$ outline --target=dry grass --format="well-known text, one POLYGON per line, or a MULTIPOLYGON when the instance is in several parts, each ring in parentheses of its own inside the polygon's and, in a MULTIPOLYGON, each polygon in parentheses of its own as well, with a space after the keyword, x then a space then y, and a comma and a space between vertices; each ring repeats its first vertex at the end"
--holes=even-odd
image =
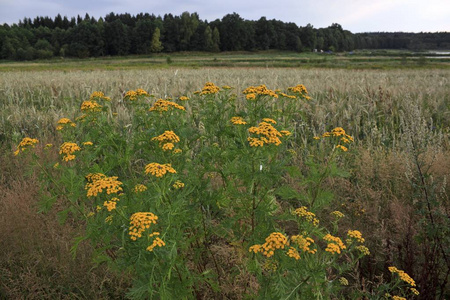
POLYGON ((13 159, 11 154, 3 146, 0 150, 0 207, 0 239, 2 247, 2 254, 0 258, 0 299, 122 299, 129 284, 127 277, 116 274, 104 266, 95 267, 91 259, 92 250, 89 245, 84 244, 80 247, 76 259, 71 256, 70 249, 73 244, 73 240, 83 229, 70 222, 63 225, 59 223, 56 213, 58 208, 47 214, 37 214, 37 203, 39 199, 39 183, 33 175, 25 176, 23 164, 13 159))

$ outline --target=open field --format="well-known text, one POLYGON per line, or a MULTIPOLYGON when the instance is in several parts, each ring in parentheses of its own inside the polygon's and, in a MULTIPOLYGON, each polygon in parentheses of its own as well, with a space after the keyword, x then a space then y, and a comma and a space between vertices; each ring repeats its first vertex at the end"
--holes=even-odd
MULTIPOLYGON (((211 230, 186 228, 185 236, 201 236, 202 243, 182 244, 191 261, 179 263, 198 280, 189 297, 234 299, 253 298, 264 286, 263 278, 269 286, 279 279, 278 285, 286 288, 283 299, 308 299, 289 285, 282 272, 252 273, 252 257, 248 252, 248 241, 263 241, 266 228, 253 231, 256 217, 220 201, 237 196, 244 197, 254 179, 231 175, 222 177, 240 187, 232 191, 209 171, 217 165, 229 166, 231 154, 216 145, 231 145, 229 136, 220 136, 230 128, 208 120, 208 114, 219 120, 229 116, 226 99, 235 99, 233 109, 248 120, 253 119, 244 91, 247 87, 265 84, 270 89, 286 89, 303 83, 311 99, 284 106, 275 101, 263 111, 292 132, 290 140, 268 155, 287 159, 283 153, 291 153, 287 167, 299 168, 300 174, 283 173, 261 183, 263 192, 266 182, 277 182, 276 186, 267 188, 267 194, 272 193, 277 210, 264 220, 286 234, 294 230, 290 221, 281 212, 306 204, 318 217, 323 228, 332 228, 333 222, 326 216, 334 209, 346 214, 336 233, 342 235, 346 228, 358 229, 363 235, 371 255, 362 257, 345 276, 351 284, 331 290, 341 299, 364 297, 374 300, 390 281, 389 266, 396 266, 415 279, 420 296, 409 295, 407 299, 444 299, 449 296, 449 244, 450 110, 450 72, 448 60, 436 61, 408 58, 402 62, 400 58, 355 56, 349 64, 347 56, 306 55, 300 58, 291 54, 246 56, 221 54, 216 56, 171 56, 171 63, 167 65, 167 56, 160 57, 27 63, 0 63, 0 239, 7 252, 0 259, 0 298, 55 299, 112 299, 125 297, 131 286, 136 287, 132 270, 121 268, 107 260, 94 267, 90 259, 96 256, 99 243, 82 242, 74 261, 69 254, 73 239, 91 228, 88 221, 78 218, 72 211, 64 225, 57 222, 66 206, 61 199, 45 214, 37 213, 43 189, 49 188, 40 181, 37 169, 28 170, 31 158, 12 154, 23 137, 38 138, 42 144, 36 148, 38 161, 58 160, 58 153, 46 154, 44 147, 46 143, 60 144, 67 137, 56 130, 57 121, 64 117, 74 120, 80 115, 80 105, 96 90, 111 98, 110 109, 104 119, 121 138, 128 138, 139 114, 138 108, 129 108, 123 98, 128 90, 143 89, 155 97, 147 99, 149 108, 157 99, 189 97, 186 116, 167 121, 186 142, 183 152, 192 156, 174 164, 189 174, 195 173, 186 161, 204 163, 205 177, 187 176, 182 182, 201 185, 208 176, 212 193, 220 199, 201 206, 211 230), (345 153, 336 160, 336 166, 343 170, 314 183, 313 168, 328 170, 329 146, 324 140, 318 147, 313 137, 341 126, 354 140, 345 153), (210 103, 194 93, 204 86, 205 82, 212 82, 220 87, 227 85, 233 87, 210 103), (227 216, 231 218, 243 213, 240 226, 253 229, 231 228, 246 237, 242 241, 225 234, 227 216), (322 206, 310 201, 309 185, 317 185, 327 204, 322 206), (185 133, 181 127, 191 122, 197 126, 185 133), (222 112, 210 105, 223 101, 222 112), (313 167, 308 159, 312 157, 320 159, 313 167), (220 125, 223 130, 217 132, 208 128, 220 125), (289 186, 290 196, 279 187, 289 186), (357 297, 348 290, 361 292, 357 297)), ((331 282, 337 282, 336 269, 334 264, 322 273, 331 282)), ((185 199, 210 196, 185 188, 185 199)), ((234 154, 244 163, 252 149, 244 157, 239 146, 234 154)), ((125 168, 115 165, 109 168, 125 176, 125 168)), ((73 136, 82 143, 84 136, 75 130, 73 136)), ((149 117, 155 129, 163 131, 153 117, 149 117)), ((80 123, 78 127, 89 137, 90 131, 80 123)), ((147 152, 155 160, 163 152, 147 152)), ((128 153, 139 164, 144 158, 128 153)), ((165 214, 162 209, 159 216, 164 225, 165 214)), ((398 290, 384 290, 400 296, 398 290)), ((275 159, 273 169, 279 168, 275 159)), ((168 234, 166 244, 172 242, 168 234)), ((71 167, 78 172, 76 163, 71 167)), ((147 153, 141 149, 135 153, 147 153)), ((142 295, 135 291, 131 295, 142 295)))
POLYGON ((0 71, 28 71, 51 70, 71 71, 76 70, 113 70, 136 69, 156 69, 174 67, 200 68, 205 67, 225 68, 236 67, 255 67, 272 68, 276 67, 291 68, 333 68, 356 69, 413 69, 434 68, 445 69, 450 67, 450 56, 446 54, 416 53, 405 51, 379 51, 358 51, 351 54, 347 53, 330 54, 324 53, 309 53, 275 52, 271 51, 263 52, 256 52, 204 53, 193 53, 155 54, 151 56, 105 57, 86 59, 74 59, 66 58, 28 62, 0 62, 0 71))

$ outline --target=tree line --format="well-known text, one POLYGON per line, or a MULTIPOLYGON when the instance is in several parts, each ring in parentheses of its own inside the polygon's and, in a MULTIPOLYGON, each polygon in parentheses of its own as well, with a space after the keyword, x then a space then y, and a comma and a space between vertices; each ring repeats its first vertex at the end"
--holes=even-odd
POLYGON ((300 27, 293 23, 267 19, 263 17, 256 21, 243 19, 236 13, 226 15, 221 19, 210 22, 201 19, 197 13, 184 12, 178 16, 166 13, 163 17, 145 13, 136 15, 111 13, 98 20, 88 15, 68 18, 59 14, 54 18, 46 17, 26 18, 13 25, 0 25, 0 59, 17 60, 29 60, 56 57, 77 57, 81 58, 105 56, 147 54, 162 52, 197 51, 219 52, 224 51, 254 51, 270 49, 301 52, 318 50, 329 51, 349 51, 357 49, 450 49, 450 33, 370 33, 354 34, 335 23, 328 27, 316 29, 310 24, 300 27))

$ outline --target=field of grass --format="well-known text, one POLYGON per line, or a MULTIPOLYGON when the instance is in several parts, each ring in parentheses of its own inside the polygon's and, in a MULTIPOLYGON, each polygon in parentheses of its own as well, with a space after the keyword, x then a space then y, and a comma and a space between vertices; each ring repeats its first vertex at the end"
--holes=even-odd
POLYGON ((59 70, 64 71, 83 70, 87 71, 92 70, 157 69, 173 67, 199 68, 204 67, 227 68, 233 67, 292 68, 333 68, 356 69, 411 69, 434 68, 445 69, 450 67, 450 56, 441 55, 434 57, 430 54, 401 51, 386 51, 360 51, 359 52, 330 54, 326 53, 300 53, 272 51, 259 52, 195 53, 155 54, 151 56, 107 57, 84 59, 76 59, 66 58, 28 62, 0 62, 0 71, 30 71, 59 70))
MULTIPOLYGON (((67 207, 58 201, 46 214, 38 213, 40 200, 47 187, 43 185, 35 168, 26 168, 33 163, 30 157, 12 155, 23 137, 38 138, 42 144, 36 151, 38 161, 58 160, 58 153, 49 156, 44 149, 45 143, 59 144, 65 140, 56 129, 57 121, 64 117, 74 120, 80 113, 80 105, 96 90, 111 98, 110 110, 104 120, 116 120, 118 132, 132 127, 139 110, 126 108, 124 97, 128 90, 143 89, 155 97, 148 99, 149 107, 158 99, 189 97, 189 109, 184 125, 192 116, 198 132, 220 124, 198 122, 195 111, 208 120, 208 114, 222 116, 211 102, 197 102, 209 106, 210 112, 206 114, 194 101, 203 101, 193 92, 201 89, 207 81, 221 87, 227 85, 233 87, 224 96, 235 99, 235 110, 247 118, 251 116, 244 91, 247 87, 265 84, 270 89, 286 89, 302 83, 307 89, 312 100, 298 102, 283 116, 284 111, 266 110, 278 116, 293 134, 288 146, 293 154, 288 167, 297 167, 302 175, 280 174, 280 184, 286 185, 298 195, 308 195, 308 183, 314 168, 309 161, 310 157, 326 157, 326 145, 317 147, 313 138, 340 126, 355 139, 348 151, 335 162, 345 175, 330 176, 320 181, 330 198, 327 206, 311 210, 318 216, 325 227, 334 224, 325 216, 332 210, 340 210, 346 215, 339 227, 359 229, 371 254, 362 258, 346 276, 351 288, 369 299, 376 299, 392 278, 387 267, 395 266, 415 279, 420 294, 413 299, 444 299, 448 297, 450 264, 449 223, 450 129, 450 72, 448 60, 422 62, 409 57, 406 61, 390 57, 352 57, 349 64, 347 56, 292 55, 220 55, 214 56, 199 55, 189 59, 184 56, 171 55, 171 63, 167 64, 167 56, 119 59, 75 60, 29 63, 0 63, 0 239, 6 253, 0 258, 0 298, 19 299, 111 299, 124 298, 132 287, 136 287, 132 270, 119 267, 112 262, 93 263, 92 258, 98 258, 99 243, 82 242, 74 259, 70 251, 75 238, 91 227, 72 212, 65 223, 59 223, 60 213, 67 207)), ((197 259, 204 262, 194 290, 195 297, 233 299, 252 298, 264 285, 259 276, 272 285, 276 274, 252 274, 247 250, 211 229, 205 252, 197 259), (219 257, 219 267, 213 265, 213 257, 219 257), (215 271, 222 280, 213 283, 215 271)), ((308 200, 287 196, 281 192, 274 195, 276 205, 284 209, 307 204, 308 200)), ((212 208, 211 226, 223 226, 222 214, 230 211, 220 206, 212 208)), ((293 228, 278 213, 269 218, 287 234, 293 228)), ((293 299, 307 299, 298 291, 290 289, 286 294, 293 299)), ((325 271, 331 283, 336 270, 334 265, 325 271)), ((352 298, 343 286, 338 299, 352 298)), ((189 260, 186 268, 193 272, 197 260, 189 260)), ((211 181, 213 192, 221 188, 213 176, 211 181)), ((281 271, 279 286, 289 285, 281 271)), ((323 159, 315 167, 328 167, 327 159, 323 159)), ((193 152, 199 151, 199 145, 192 141, 193 152)), ((215 145, 205 142, 202 147, 214 149, 215 145)), ((225 149, 221 149, 217 157, 226 157, 225 149)), ((245 183, 246 177, 238 177, 237 184, 245 183)), ((176 117, 171 126, 179 128, 176 117)), ((186 141, 191 134, 184 133, 186 141)))

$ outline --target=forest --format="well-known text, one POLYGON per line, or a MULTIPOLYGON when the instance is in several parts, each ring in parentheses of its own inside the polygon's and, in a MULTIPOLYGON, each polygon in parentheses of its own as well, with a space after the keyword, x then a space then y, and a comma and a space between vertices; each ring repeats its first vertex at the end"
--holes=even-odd
POLYGON ((223 18, 212 21, 202 20, 197 13, 184 12, 178 16, 166 13, 163 17, 147 13, 133 14, 116 14, 112 12, 103 18, 97 19, 88 15, 68 18, 59 14, 53 18, 47 17, 25 18, 14 25, 0 24, 0 60, 23 60, 46 59, 54 57, 75 57, 82 58, 108 56, 143 55, 162 52, 166 53, 200 51, 212 52, 235 51, 255 51, 272 50, 302 52, 320 51, 335 52, 351 51, 359 49, 380 49, 429 50, 450 49, 450 32, 422 33, 387 32, 353 33, 344 29, 336 22, 326 28, 314 28, 313 25, 299 26, 294 23, 268 19, 263 17, 256 21, 243 19, 238 13, 227 14, 223 18))

